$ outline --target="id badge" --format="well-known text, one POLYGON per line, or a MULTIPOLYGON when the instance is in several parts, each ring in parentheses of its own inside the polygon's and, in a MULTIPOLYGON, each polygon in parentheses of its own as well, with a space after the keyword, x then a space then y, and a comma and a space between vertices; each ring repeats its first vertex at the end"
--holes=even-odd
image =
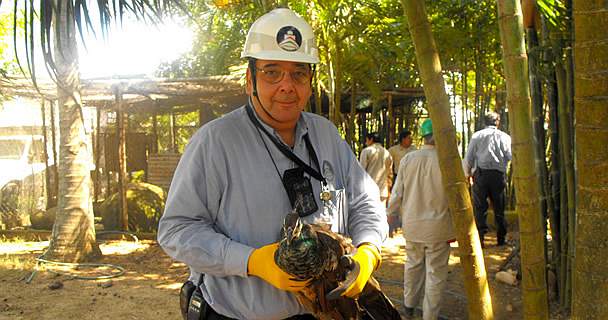
POLYGON ((304 172, 302 168, 293 168, 285 171, 282 180, 285 189, 288 195, 291 205, 301 218, 315 213, 318 209, 313 190, 312 185, 309 178, 304 176, 304 172))

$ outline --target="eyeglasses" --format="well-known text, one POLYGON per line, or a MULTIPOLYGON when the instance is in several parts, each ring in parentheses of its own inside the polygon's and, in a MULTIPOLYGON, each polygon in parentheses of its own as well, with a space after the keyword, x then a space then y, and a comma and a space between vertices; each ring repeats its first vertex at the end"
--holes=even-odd
POLYGON ((259 71, 260 78, 267 83, 274 84, 278 83, 283 80, 286 73, 288 73, 293 81, 301 85, 310 84, 312 73, 310 69, 304 68, 298 68, 293 71, 287 71, 282 69, 278 67, 268 67, 264 68, 256 68, 257 71, 259 71))

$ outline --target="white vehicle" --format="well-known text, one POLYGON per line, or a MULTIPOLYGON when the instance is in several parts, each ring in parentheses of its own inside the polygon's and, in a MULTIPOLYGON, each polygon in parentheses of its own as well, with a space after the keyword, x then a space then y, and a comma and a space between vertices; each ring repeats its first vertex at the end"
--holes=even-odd
MULTIPOLYGON (((9 136, 0 136, 0 224, 4 224, 4 227, 14 227, 29 226, 29 216, 37 211, 46 209, 46 165, 44 157, 44 141, 42 135, 13 135, 9 136)), ((51 159, 49 166, 53 164, 51 159)))

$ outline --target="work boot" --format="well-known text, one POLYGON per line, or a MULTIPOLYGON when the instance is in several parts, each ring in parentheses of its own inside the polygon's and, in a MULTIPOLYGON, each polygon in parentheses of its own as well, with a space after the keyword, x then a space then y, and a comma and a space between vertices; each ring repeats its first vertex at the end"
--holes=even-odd
POLYGON ((404 313, 405 319, 414 319, 415 313, 415 308, 412 307, 412 308, 405 306, 404 307, 404 313))
POLYGON ((506 244, 506 239, 505 235, 497 235, 497 246, 502 246, 506 244))

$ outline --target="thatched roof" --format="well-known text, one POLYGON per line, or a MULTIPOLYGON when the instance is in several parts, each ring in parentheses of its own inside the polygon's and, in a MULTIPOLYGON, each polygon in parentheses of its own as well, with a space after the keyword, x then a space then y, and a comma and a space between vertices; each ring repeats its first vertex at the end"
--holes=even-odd
MULTIPOLYGON (((206 107, 227 112, 245 103, 247 99, 241 79, 237 77, 225 76, 209 76, 211 77, 188 79, 141 78, 132 77, 114 78, 81 79, 80 93, 85 106, 109 109, 116 108, 117 94, 122 94, 124 110, 129 113, 163 113, 173 111, 191 111, 206 107)), ((30 80, 22 78, 0 78, 0 94, 11 96, 17 96, 37 99, 56 100, 56 84, 50 81, 38 82, 38 90, 33 86, 30 80)), ((372 112, 374 103, 379 108, 386 108, 388 103, 387 96, 392 96, 392 106, 408 105, 413 102, 424 98, 424 91, 420 88, 401 88, 382 91, 384 98, 373 103, 368 93, 358 93, 356 101, 357 112, 372 112)), ((342 95, 341 112, 350 112, 350 94, 346 92, 342 95)), ((323 96, 322 104, 324 112, 328 110, 329 101, 327 96, 323 96)), ((310 101, 314 110, 314 97, 310 101)))
MULTIPOLYGON (((210 77, 191 79, 136 78, 115 78, 81 79, 80 84, 80 95, 85 106, 111 109, 115 107, 118 94, 122 94, 122 98, 126 112, 164 113, 173 109, 184 110, 194 110, 206 106, 221 107, 226 106, 241 105, 246 101, 246 97, 243 86, 238 78, 227 76, 214 76, 210 77)), ((51 81, 38 82, 38 91, 30 80, 22 78, 5 78, 0 80, 0 94, 7 96, 16 96, 36 99, 57 100, 57 85, 51 81)))

